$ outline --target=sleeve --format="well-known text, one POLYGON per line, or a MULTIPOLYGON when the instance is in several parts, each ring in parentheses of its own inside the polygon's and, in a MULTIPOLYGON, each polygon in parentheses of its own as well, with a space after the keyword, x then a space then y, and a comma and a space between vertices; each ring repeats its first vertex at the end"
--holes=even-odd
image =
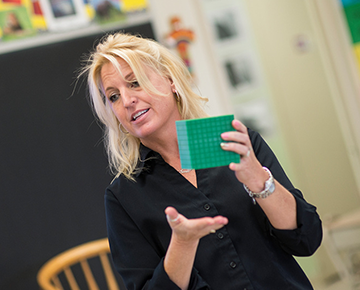
POLYGON ((277 240, 283 249, 285 251, 292 255, 299 256, 309 256, 313 254, 320 245, 322 240, 322 224, 319 216, 316 210, 316 207, 306 202, 300 190, 294 188, 273 152, 259 134, 253 131, 249 130, 250 136, 254 151, 260 163, 264 166, 268 167, 272 173, 275 179, 293 194, 296 200, 297 218, 297 229, 291 230, 283 230, 275 229, 267 219, 268 225, 271 236, 277 240))
MULTIPOLYGON (((147 240, 136 224, 124 209, 111 191, 107 190, 105 196, 105 207, 108 235, 111 251, 112 258, 116 269, 120 274, 128 290, 160 290, 164 289, 171 290, 179 290, 180 288, 174 283, 170 279, 164 269, 163 262, 164 258, 161 255, 147 240)), ((190 280, 189 290, 210 290, 210 288, 199 275, 197 271, 193 267, 190 280)))
POLYGON ((297 220, 298 228, 294 230, 280 230, 276 229, 269 223, 270 230, 270 234, 278 240, 284 250, 292 255, 299 256, 309 256, 313 254, 317 249, 320 245, 322 240, 322 224, 315 207, 309 204, 302 198, 298 195, 294 194, 296 200, 297 208, 297 220))

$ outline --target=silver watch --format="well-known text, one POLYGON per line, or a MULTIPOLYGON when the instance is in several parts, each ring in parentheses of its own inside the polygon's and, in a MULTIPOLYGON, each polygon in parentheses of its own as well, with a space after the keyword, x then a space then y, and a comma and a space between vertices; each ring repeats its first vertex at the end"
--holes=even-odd
POLYGON ((267 197, 272 194, 275 190, 275 186, 274 179, 269 169, 265 167, 262 168, 268 173, 269 177, 265 182, 264 188, 265 189, 258 193, 256 193, 252 192, 245 184, 243 184, 244 188, 252 199, 254 204, 256 204, 256 202, 255 198, 261 198, 263 199, 267 197))

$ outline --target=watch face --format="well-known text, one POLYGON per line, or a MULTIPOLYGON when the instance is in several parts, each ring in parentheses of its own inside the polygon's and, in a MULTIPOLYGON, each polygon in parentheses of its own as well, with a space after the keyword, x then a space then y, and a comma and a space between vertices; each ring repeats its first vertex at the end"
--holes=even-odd
POLYGON ((275 190, 275 184, 273 180, 271 183, 268 191, 271 193, 273 193, 275 190))
POLYGON ((266 181, 265 184, 265 191, 269 193, 273 193, 275 189, 275 184, 273 179, 270 179, 266 181))

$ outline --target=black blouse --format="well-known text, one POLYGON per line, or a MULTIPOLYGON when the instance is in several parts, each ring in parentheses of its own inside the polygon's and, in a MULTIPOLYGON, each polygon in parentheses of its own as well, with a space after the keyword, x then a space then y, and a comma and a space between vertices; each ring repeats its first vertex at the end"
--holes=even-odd
POLYGON ((228 224, 219 230, 202 238, 199 244, 190 281, 189 290, 210 289, 215 290, 264 289, 268 290, 305 289, 313 289, 310 283, 293 256, 311 256, 319 246, 322 239, 321 220, 316 212, 316 208, 305 201, 300 191, 294 188, 284 172, 272 151, 258 133, 248 130, 255 154, 262 165, 270 169, 275 179, 293 194, 297 203, 297 218, 298 228, 294 230, 278 230, 272 227, 259 205, 254 204, 231 170, 227 166, 200 170, 196 170, 198 189, 173 168, 164 161, 159 154, 142 145, 140 146, 142 161, 139 165, 142 170, 135 176, 136 183, 120 176, 106 189, 105 200, 108 234, 113 260, 128 289, 159 289, 166 290, 179 289, 169 278, 164 270, 163 261, 171 236, 171 229, 168 225, 164 211, 167 206, 173 206, 182 214, 188 218, 222 215, 228 218, 228 224))

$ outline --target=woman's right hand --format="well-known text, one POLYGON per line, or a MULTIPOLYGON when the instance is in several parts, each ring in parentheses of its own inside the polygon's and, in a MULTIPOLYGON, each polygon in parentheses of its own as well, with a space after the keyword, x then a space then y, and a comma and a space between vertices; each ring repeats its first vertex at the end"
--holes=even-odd
POLYGON ((172 230, 171 240, 164 260, 164 268, 169 277, 180 289, 185 290, 189 287, 191 273, 199 241, 203 237, 221 228, 228 223, 228 219, 222 216, 198 218, 194 219, 188 219, 184 216, 178 213, 176 209, 172 207, 167 207, 165 210, 168 222, 172 230))
POLYGON ((169 224, 172 230, 173 234, 179 242, 191 242, 199 240, 203 237, 221 228, 228 223, 228 218, 221 216, 211 217, 207 217, 192 219, 188 219, 184 216, 179 213, 175 208, 171 207, 167 207, 165 211, 167 218, 169 224))

